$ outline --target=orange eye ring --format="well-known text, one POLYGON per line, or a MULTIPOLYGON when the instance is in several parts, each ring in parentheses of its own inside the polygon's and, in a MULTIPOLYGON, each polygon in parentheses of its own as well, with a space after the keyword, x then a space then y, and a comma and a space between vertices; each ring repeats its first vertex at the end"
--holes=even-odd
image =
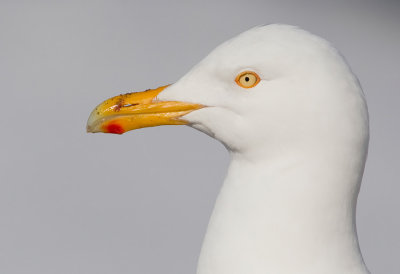
POLYGON ((260 82, 260 78, 257 73, 256 73, 252 71, 245 71, 240 73, 239 73, 235 79, 235 81, 240 87, 245 88, 251 88, 255 86, 260 82))

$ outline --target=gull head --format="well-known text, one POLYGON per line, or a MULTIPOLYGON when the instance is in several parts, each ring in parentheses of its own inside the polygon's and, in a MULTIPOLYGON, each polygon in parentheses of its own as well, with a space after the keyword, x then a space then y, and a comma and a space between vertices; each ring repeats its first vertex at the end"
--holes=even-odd
POLYGON ((278 154, 286 150, 317 150, 328 147, 334 148, 339 145, 364 147, 368 139, 368 115, 363 93, 357 80, 343 58, 329 42, 297 27, 285 25, 266 25, 251 29, 225 42, 219 46, 174 84, 147 91, 116 96, 107 100, 94 109, 89 118, 87 128, 89 132, 123 133, 130 130, 149 126, 185 124, 197 129, 222 142, 230 151, 250 155, 278 154))

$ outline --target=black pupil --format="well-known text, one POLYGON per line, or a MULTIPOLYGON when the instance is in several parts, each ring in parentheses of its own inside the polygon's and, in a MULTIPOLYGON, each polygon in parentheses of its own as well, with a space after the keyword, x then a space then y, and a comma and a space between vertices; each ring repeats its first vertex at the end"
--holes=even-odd
POLYGON ((245 79, 246 83, 247 82, 250 80, 248 76, 246 76, 245 79))

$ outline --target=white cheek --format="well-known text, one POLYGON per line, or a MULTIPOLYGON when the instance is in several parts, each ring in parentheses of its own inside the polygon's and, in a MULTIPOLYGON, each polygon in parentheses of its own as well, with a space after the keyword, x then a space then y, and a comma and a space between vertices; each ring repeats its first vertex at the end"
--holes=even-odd
POLYGON ((229 110, 224 108, 214 107, 207 107, 202 109, 194 111, 182 117, 186 120, 190 122, 190 126, 201 131, 223 143, 225 146, 231 150, 238 150, 241 145, 242 140, 244 140, 243 136, 239 136, 244 132, 240 129, 244 122, 243 118, 237 114, 229 110))
POLYGON ((192 112, 181 117, 181 119, 183 119, 189 122, 189 126, 198 130, 208 135, 213 138, 214 138, 214 134, 212 130, 208 127, 207 123, 204 123, 204 122, 206 115, 202 115, 203 109, 201 109, 192 112))

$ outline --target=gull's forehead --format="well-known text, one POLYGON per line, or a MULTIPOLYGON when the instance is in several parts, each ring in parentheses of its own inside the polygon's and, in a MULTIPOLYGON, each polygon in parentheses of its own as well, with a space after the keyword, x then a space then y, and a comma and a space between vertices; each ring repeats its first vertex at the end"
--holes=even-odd
POLYGON ((268 25, 266 26, 256 27, 240 34, 222 44, 218 47, 210 54, 208 59, 213 59, 221 61, 226 60, 232 61, 239 58, 264 57, 273 57, 300 58, 308 55, 312 53, 315 55, 322 54, 327 50, 333 49, 329 43, 325 40, 297 27, 285 25, 268 25))
POLYGON ((191 74, 203 75, 207 77, 211 74, 220 78, 229 80, 239 72, 246 70, 254 70, 270 79, 284 75, 295 75, 300 76, 309 71, 319 70, 322 65, 326 68, 340 60, 335 49, 325 40, 308 32, 293 26, 283 25, 269 25, 254 28, 238 35, 222 44, 215 49, 195 67, 191 74))

